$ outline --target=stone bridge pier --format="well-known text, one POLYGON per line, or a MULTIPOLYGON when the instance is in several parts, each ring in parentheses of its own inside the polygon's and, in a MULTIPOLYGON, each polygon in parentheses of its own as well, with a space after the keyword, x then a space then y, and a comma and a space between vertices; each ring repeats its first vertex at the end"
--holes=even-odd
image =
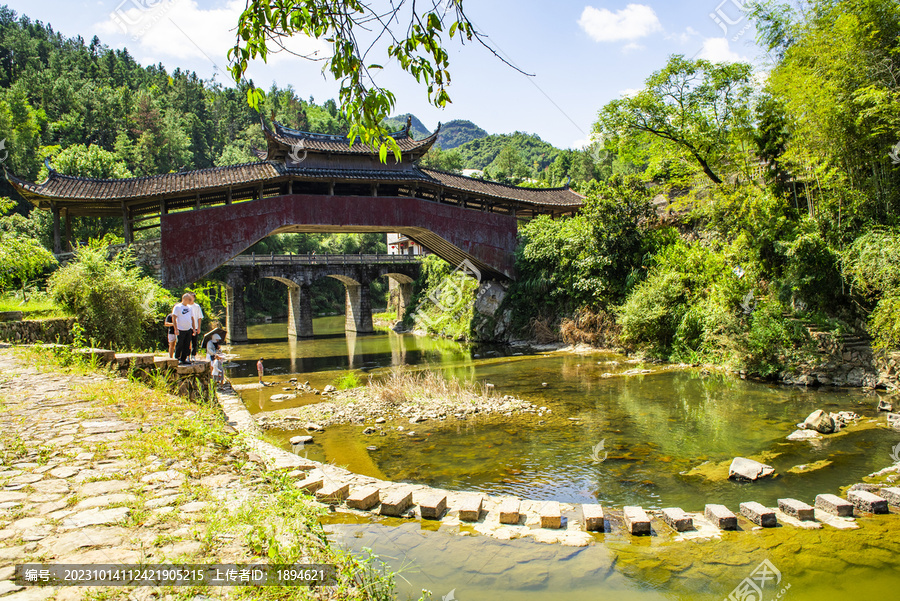
POLYGON ((255 257, 239 256, 215 272, 214 277, 226 285, 226 329, 228 342, 244 342, 248 340, 244 291, 247 284, 264 277, 284 283, 288 293, 288 337, 296 339, 313 337, 313 316, 311 304, 311 285, 318 279, 330 277, 342 282, 345 288, 345 331, 363 334, 374 332, 370 286, 377 278, 388 277, 391 290, 396 290, 396 306, 402 314, 411 299, 413 282, 422 268, 417 260, 395 255, 377 256, 349 256, 325 255, 300 257, 283 256, 255 257))

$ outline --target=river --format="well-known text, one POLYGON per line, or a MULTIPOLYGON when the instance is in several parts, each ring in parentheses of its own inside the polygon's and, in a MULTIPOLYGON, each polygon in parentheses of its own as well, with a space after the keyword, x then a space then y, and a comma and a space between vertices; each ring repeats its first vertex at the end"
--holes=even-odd
MULTIPOLYGON (((394 366, 438 369, 455 378, 492 383, 496 390, 549 408, 548 415, 515 417, 504 422, 476 420, 416 423, 414 436, 392 429, 383 437, 364 436, 359 425, 331 426, 307 450, 309 458, 332 462, 378 478, 427 484, 445 488, 568 502, 598 502, 608 506, 639 505, 647 509, 675 506, 697 512, 707 503, 722 503, 736 510, 738 503, 753 500, 772 506, 783 496, 812 502, 816 494, 832 492, 892 463, 900 443, 900 433, 884 428, 876 408, 878 395, 861 391, 808 389, 745 381, 729 376, 634 362, 623 356, 607 353, 542 353, 527 355, 506 347, 470 348, 451 341, 385 333, 364 336, 343 333, 343 317, 315 319, 313 340, 288 341, 285 323, 250 326, 251 343, 233 347, 238 355, 227 374, 237 384, 254 382, 256 359, 263 357, 270 382, 296 377, 321 389, 351 370, 364 380, 394 366), (815 441, 788 442, 784 438, 815 409, 858 412, 860 422, 840 433, 815 441), (777 468, 777 478, 748 485, 726 480, 727 465, 734 456, 756 456, 777 468)), ((567 599, 596 598, 599 592, 625 599, 698 599, 726 597, 763 559, 769 559, 792 585, 783 598, 836 598, 851 573, 855 595, 863 588, 883 598, 892 598, 898 578, 898 515, 875 519, 856 532, 786 530, 728 534, 719 542, 674 543, 665 537, 638 539, 601 534, 601 544, 579 549, 521 541, 498 541, 485 537, 449 536, 430 524, 332 519, 329 527, 336 542, 356 551, 371 546, 401 571, 401 598, 425 587, 441 598, 454 588, 456 599, 547 599, 564 591, 567 599)), ((316 402, 322 398, 311 394, 281 403, 271 400, 281 386, 241 392, 252 413, 316 402)), ((280 432, 283 443, 294 433, 280 432)))

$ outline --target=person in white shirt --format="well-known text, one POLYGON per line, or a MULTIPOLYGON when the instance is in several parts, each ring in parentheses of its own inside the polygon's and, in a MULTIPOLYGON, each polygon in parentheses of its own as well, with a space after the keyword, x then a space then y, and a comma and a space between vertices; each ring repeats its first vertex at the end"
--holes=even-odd
POLYGON ((174 322, 175 334, 177 338, 175 353, 176 357, 179 361, 179 365, 187 365, 191 363, 188 360, 191 344, 191 337, 193 334, 195 324, 190 305, 190 294, 186 293, 182 297, 181 301, 173 307, 172 314, 174 318, 174 322))
POLYGON ((190 292, 191 302, 190 306, 195 323, 191 341, 191 349, 190 353, 191 357, 191 361, 195 361, 196 357, 199 352, 199 335, 201 328, 201 323, 204 316, 202 309, 199 304, 196 303, 196 295, 190 292))

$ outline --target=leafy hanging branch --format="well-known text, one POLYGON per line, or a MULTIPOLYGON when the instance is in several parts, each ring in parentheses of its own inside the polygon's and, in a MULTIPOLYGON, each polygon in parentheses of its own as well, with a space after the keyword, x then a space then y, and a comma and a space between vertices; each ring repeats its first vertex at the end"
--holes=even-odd
MULTIPOLYGON (((389 149, 399 158, 399 146, 382 125, 382 120, 390 115, 396 104, 396 95, 376 83, 374 75, 385 67, 369 58, 371 54, 385 52, 388 62, 396 60, 400 67, 427 88, 428 102, 441 109, 451 102, 447 89, 450 82, 449 55, 444 45, 444 35, 465 42, 474 40, 486 47, 503 62, 518 70, 491 48, 464 13, 462 0, 428 0, 426 9, 413 0, 366 1, 356 0, 247 0, 246 7, 239 19, 235 46, 229 52, 230 72, 236 83, 244 80, 250 60, 259 59, 267 61, 270 52, 288 52, 304 59, 323 61, 323 71, 328 71, 340 83, 339 104, 351 126, 348 136, 352 143, 358 138, 363 144, 378 145, 381 160, 385 161, 389 149), (292 51, 286 46, 287 39, 296 35, 323 40, 330 45, 330 56, 304 55, 292 51)), ((263 93, 251 83, 247 91, 249 104, 256 109, 263 93)))

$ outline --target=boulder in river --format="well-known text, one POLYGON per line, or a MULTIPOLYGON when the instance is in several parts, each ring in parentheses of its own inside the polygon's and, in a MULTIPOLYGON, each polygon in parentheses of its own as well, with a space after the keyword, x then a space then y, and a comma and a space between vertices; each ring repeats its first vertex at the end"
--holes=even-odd
POLYGON ((305 444, 313 442, 313 437, 307 435, 305 436, 295 436, 290 439, 290 443, 293 445, 298 445, 305 444))
POLYGON ((817 410, 808 416, 804 422, 808 430, 811 429, 823 434, 829 434, 835 432, 835 421, 830 415, 822 410, 817 410))
POLYGON ((806 440, 810 440, 822 438, 822 435, 817 432, 813 430, 795 430, 794 432, 787 436, 787 440, 792 441, 806 440))
POLYGON ((880 399, 877 410, 880 412, 893 412, 893 407, 892 403, 884 399, 880 399))
POLYGON ((308 431, 324 431, 324 427, 316 423, 312 422, 306 424, 305 429, 308 431))
POLYGON ((732 462, 729 468, 729 479, 741 481, 754 481, 761 478, 770 477, 774 475, 775 471, 773 467, 761 463, 757 461, 741 457, 737 457, 732 462))
POLYGON ((323 389, 323 393, 326 394, 331 393, 336 391, 336 388, 332 385, 328 385, 323 389))

